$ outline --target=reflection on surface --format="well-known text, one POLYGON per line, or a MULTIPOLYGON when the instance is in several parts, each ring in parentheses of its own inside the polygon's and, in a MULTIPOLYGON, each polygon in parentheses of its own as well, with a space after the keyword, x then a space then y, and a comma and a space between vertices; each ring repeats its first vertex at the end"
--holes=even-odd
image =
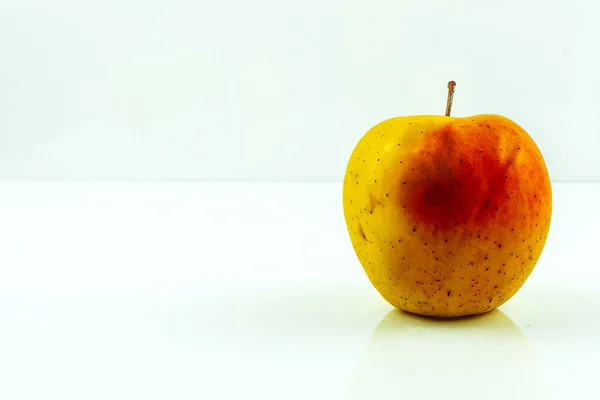
POLYGON ((350 399, 376 399, 378 395, 396 399, 427 399, 431 398, 450 399, 537 399, 544 398, 541 381, 533 351, 515 323, 501 311, 497 310, 479 316, 448 320, 424 318, 394 309, 386 315, 376 328, 372 338, 366 346, 350 385, 350 399))

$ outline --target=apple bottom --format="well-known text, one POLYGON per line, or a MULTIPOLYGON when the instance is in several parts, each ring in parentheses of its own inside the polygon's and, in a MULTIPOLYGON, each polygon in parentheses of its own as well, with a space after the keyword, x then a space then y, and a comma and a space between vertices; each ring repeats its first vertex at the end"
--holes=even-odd
POLYGON ((522 286, 533 270, 540 256, 546 241, 548 222, 533 230, 512 231, 510 227, 502 229, 490 226, 486 229, 467 230, 457 226, 450 235, 435 231, 426 231, 422 226, 413 231, 409 228, 410 235, 404 234, 400 240, 391 232, 379 242, 389 246, 376 246, 366 240, 359 254, 359 258, 371 282, 385 300, 399 309, 416 314, 440 317, 453 317, 485 313, 498 307, 510 299, 522 286), (379 253, 373 262, 373 252, 379 253))

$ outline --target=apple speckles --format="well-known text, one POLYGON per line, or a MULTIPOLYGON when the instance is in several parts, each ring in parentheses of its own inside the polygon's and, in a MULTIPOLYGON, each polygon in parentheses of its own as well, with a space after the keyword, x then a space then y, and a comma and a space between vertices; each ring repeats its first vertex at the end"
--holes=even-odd
POLYGON ((375 209, 381 205, 381 203, 377 197, 372 193, 370 193, 369 196, 369 213, 372 214, 375 209))
POLYGON ((365 232, 361 224, 359 224, 358 227, 358 232, 360 236, 363 240, 367 241, 367 237, 365 232))

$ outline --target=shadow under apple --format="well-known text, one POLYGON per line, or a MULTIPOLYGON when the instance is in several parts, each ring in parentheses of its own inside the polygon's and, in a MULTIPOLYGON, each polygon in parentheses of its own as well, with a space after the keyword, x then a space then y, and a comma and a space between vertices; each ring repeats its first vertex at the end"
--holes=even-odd
POLYGON ((545 398, 544 388, 533 350, 515 323, 499 309, 482 315, 448 320, 425 318, 394 309, 381 320, 364 350, 349 388, 349 399, 397 398, 402 399, 436 399, 538 399, 545 398))

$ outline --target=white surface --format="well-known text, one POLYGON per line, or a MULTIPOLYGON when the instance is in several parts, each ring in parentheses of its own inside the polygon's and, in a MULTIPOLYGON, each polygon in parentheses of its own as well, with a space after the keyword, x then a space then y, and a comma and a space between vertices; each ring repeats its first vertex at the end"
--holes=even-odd
POLYGON ((441 323, 394 314, 371 286, 356 259, 347 236, 341 210, 341 185, 332 183, 302 184, 166 184, 43 184, 0 184, 0 399, 90 400, 95 399, 375 399, 379 398, 508 399, 583 399, 595 392, 600 349, 600 294, 598 290, 597 229, 599 222, 600 184, 554 184, 554 218, 547 246, 533 274, 518 294, 491 316, 459 323, 441 323))
POLYGON ((600 180, 598 93, 600 89, 600 25, 596 23, 600 5, 596 0, 416 1, 324 1, 232 0, 224 1, 162 0, 98 1, 52 0, 0 0, 0 179, 73 179, 332 180, 339 181, 353 146, 367 129, 383 119, 399 115, 444 113, 447 81, 458 81, 453 116, 497 112, 515 120, 531 133, 546 157, 553 180, 600 180))

